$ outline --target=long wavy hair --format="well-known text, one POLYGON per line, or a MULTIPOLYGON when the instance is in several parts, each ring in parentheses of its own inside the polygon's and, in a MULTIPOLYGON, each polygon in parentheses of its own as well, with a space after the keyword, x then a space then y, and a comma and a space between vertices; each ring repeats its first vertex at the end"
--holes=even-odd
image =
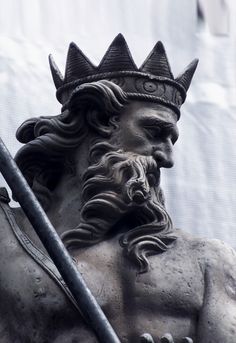
MULTIPOLYGON (((17 153, 15 157, 16 162, 38 199, 46 210, 49 208, 53 191, 57 185, 62 175, 69 172, 73 172, 73 158, 74 152, 80 145, 91 129, 93 130, 103 123, 107 123, 107 130, 103 135, 108 137, 111 133, 113 127, 117 125, 114 119, 120 112, 123 107, 128 101, 125 94, 121 88, 110 81, 104 80, 101 81, 84 84, 76 88, 61 114, 56 116, 45 116, 28 119, 17 129, 16 136, 20 142, 25 144, 17 153)), ((14 199, 17 200, 17 195, 13 194, 14 199)))

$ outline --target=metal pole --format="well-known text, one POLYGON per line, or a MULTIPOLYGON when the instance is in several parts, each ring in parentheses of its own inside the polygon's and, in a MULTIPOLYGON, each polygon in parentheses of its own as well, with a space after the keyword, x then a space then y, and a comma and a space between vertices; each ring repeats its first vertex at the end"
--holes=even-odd
POLYGON ((120 343, 120 341, 97 302, 91 293, 81 275, 73 262, 71 257, 63 244, 55 229, 51 223, 22 174, 0 137, 0 170, 5 179, 12 191, 17 197, 17 199, 26 215, 46 249, 49 255, 63 278, 76 301, 89 326, 94 330, 101 343, 120 343))

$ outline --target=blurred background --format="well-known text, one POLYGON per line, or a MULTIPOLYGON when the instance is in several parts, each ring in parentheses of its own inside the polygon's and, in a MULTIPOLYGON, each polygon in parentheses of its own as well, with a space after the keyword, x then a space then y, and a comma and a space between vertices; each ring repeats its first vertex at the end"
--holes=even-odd
MULTIPOLYGON (((120 32, 124 34, 137 65, 140 66, 157 41, 161 39, 165 46, 174 75, 177 76, 193 58, 198 57, 200 62, 186 101, 182 108, 182 116, 179 122, 180 138, 176 145, 175 156, 176 163, 174 169, 162 171, 162 184, 166 197, 166 205, 176 227, 203 236, 222 239, 236 248, 236 67, 236 2, 232 0, 61 0, 0 0, 0 133, 13 155, 21 145, 15 139, 15 130, 27 118, 43 115, 55 115, 60 113, 60 106, 55 97, 55 90, 50 73, 47 58, 48 54, 52 53, 63 74, 69 42, 74 41, 95 64, 99 63, 107 48, 116 35, 120 32)), ((6 185, 1 177, 0 186, 6 185)))

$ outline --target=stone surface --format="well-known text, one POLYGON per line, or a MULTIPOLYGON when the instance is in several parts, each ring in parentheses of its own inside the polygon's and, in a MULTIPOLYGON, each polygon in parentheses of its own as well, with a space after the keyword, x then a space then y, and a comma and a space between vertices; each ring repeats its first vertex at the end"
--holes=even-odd
MULTIPOLYGON (((45 117, 27 120, 18 130, 17 137, 24 145, 16 156, 16 161, 74 259, 85 280, 123 343, 146 342, 233 343, 236 338, 236 291, 235 252, 224 244, 215 240, 206 241, 175 229, 165 208, 163 192, 160 187, 160 169, 173 167, 173 147, 178 137, 177 121, 179 117, 179 110, 196 67, 193 63, 178 79, 174 80, 163 47, 160 43, 153 50, 156 60, 149 59, 144 63, 143 72, 155 70, 154 76, 140 74, 132 69, 128 50, 123 39, 119 35, 103 59, 101 75, 91 80, 92 71, 85 62, 75 63, 74 46, 69 49, 73 64, 67 63, 67 79, 60 81, 60 76, 54 65, 55 83, 60 89, 58 96, 63 104, 63 113, 56 117, 45 117), (86 80, 73 83, 73 75, 79 78, 77 68, 83 68, 83 76, 86 80), (125 68, 125 77, 121 80, 104 73, 116 70, 120 77, 125 68), (119 71, 119 48, 126 51, 119 71), (138 84, 134 96, 129 90, 138 84), (151 96, 154 91, 159 93, 151 96)), ((7 204, 3 202, 1 210, 0 231, 0 270, 1 284, 0 301, 2 342, 68 343, 73 342, 87 343, 98 342, 92 330, 49 274, 25 251, 12 229, 15 220, 22 231, 37 248, 44 249, 27 219, 20 208, 12 209, 13 218, 7 204)))

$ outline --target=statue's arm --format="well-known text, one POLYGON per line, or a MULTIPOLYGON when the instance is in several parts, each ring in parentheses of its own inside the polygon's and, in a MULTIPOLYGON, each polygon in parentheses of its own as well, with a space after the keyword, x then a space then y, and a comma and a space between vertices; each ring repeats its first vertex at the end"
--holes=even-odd
POLYGON ((205 290, 203 307, 199 317, 198 334, 198 338, 197 343, 208 343, 212 342, 217 343, 231 343, 236 342, 236 252, 223 243, 218 241, 213 241, 209 250, 206 254, 205 267, 205 290))

